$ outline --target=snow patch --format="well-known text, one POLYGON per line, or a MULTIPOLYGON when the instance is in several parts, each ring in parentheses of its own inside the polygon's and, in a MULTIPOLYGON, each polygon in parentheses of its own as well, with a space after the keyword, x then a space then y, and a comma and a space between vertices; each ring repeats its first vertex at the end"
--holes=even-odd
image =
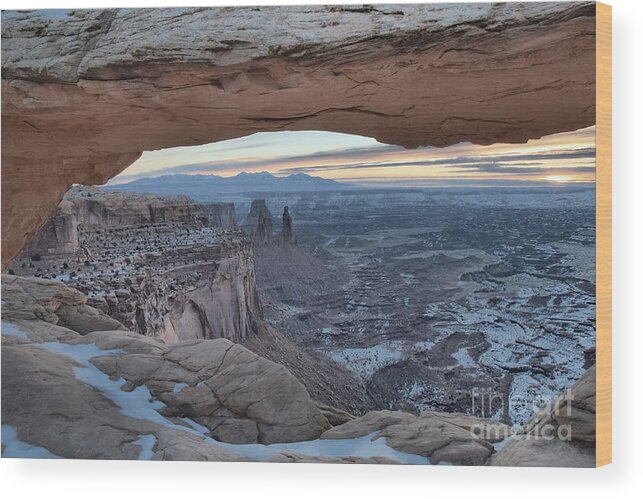
POLYGON ((45 448, 29 444, 18 439, 17 430, 15 427, 4 424, 1 427, 1 435, 2 445, 4 449, 2 452, 2 458, 19 458, 42 459, 60 459, 61 457, 54 454, 45 448))
POLYGON ((473 368, 477 367, 477 365, 473 358, 469 354, 467 347, 461 347, 457 352, 452 353, 452 357, 457 360, 460 366, 467 368, 473 368))
POLYGON ((184 388, 188 387, 188 384, 183 382, 179 383, 177 383, 173 388, 173 393, 179 393, 184 388))
POLYGON ((1 334, 8 336, 11 336, 26 340, 28 340, 28 337, 26 333, 13 324, 3 320, 1 322, 1 334))
POLYGON ((146 435, 141 435, 134 443, 140 446, 141 448, 138 459, 141 460, 151 460, 154 454, 153 448, 157 441, 156 437, 152 434, 148 434, 146 435))

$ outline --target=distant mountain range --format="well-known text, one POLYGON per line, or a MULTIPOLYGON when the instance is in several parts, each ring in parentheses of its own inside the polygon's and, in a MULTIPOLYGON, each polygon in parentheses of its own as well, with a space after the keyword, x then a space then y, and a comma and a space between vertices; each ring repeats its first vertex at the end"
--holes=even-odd
POLYGON ((143 178, 124 184, 115 184, 102 187, 102 189, 110 191, 126 191, 164 195, 185 195, 197 198, 206 198, 214 194, 272 193, 318 192, 323 191, 352 190, 361 188, 353 184, 344 183, 300 173, 279 177, 273 175, 268 172, 251 173, 243 172, 233 177, 224 177, 212 175, 196 175, 178 174, 155 177, 143 178))

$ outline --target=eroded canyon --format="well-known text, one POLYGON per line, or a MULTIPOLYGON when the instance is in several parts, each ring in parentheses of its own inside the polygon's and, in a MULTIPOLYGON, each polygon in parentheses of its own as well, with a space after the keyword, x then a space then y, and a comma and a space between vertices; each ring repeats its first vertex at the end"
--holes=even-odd
MULTIPOLYGON (((413 418, 434 414, 440 426, 455 413, 500 433, 489 441, 503 441, 526 426, 594 363, 594 268, 593 189, 428 191, 416 190, 275 194, 264 200, 238 196, 237 204, 248 211, 237 224, 235 204, 228 202, 196 202, 186 197, 165 197, 76 187, 70 190, 52 218, 8 268, 10 274, 67 284, 88 297, 18 277, 4 277, 3 292, 13 299, 2 308, 12 310, 25 296, 22 290, 57 289, 65 306, 55 308, 53 323, 94 338, 94 331, 126 329, 160 340, 147 350, 197 348, 200 355, 216 357, 219 347, 194 342, 217 339, 227 349, 235 343, 247 347, 247 378, 239 386, 250 397, 256 397, 266 383, 273 383, 256 362, 271 362, 284 366, 311 399, 302 433, 271 433, 274 423, 246 417, 246 409, 228 406, 218 393, 208 403, 202 377, 195 378, 159 357, 113 362, 100 356, 91 363, 109 375, 125 378, 124 390, 143 386, 166 407, 161 414, 191 420, 217 441, 245 444, 315 439, 332 425, 346 425, 364 413, 364 424, 399 424, 413 426, 413 418), (149 375, 169 371, 160 381, 149 375), (270 209, 283 211, 279 221, 270 209), (403 410, 385 415, 381 409, 403 410)), ((449 463, 486 463, 494 449, 474 440, 449 463)), ((589 464, 591 448, 583 438, 562 455, 589 464)), ((369 431, 350 430, 351 438, 363 438, 369 431)), ((539 448, 523 452, 548 452, 539 448)))

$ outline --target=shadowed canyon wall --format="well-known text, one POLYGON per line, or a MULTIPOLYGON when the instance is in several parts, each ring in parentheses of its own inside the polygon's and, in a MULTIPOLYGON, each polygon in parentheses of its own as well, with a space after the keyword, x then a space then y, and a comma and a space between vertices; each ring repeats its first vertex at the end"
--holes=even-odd
POLYGON ((363 6, 311 6, 268 8, 219 8, 70 11, 68 15, 52 16, 42 12, 4 13, 2 25, 2 264, 4 268, 45 221, 73 183, 101 184, 130 165, 143 151, 208 143, 265 131, 294 130, 325 130, 371 136, 382 142, 408 147, 449 145, 464 141, 482 144, 525 141, 549 134, 586 127, 595 124, 595 4, 580 3, 363 6))

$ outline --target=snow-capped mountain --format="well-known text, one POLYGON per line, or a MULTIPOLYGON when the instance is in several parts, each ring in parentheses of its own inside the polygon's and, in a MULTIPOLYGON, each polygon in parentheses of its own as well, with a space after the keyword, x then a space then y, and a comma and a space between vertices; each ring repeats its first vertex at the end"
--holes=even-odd
POLYGON ((224 177, 212 175, 192 175, 180 174, 143 178, 128 183, 109 185, 102 188, 106 190, 142 192, 160 195, 185 195, 199 197, 215 194, 256 193, 305 192, 332 191, 360 188, 354 184, 344 183, 300 173, 281 177, 275 176, 267 172, 261 172, 253 173, 243 172, 233 177, 224 177))

